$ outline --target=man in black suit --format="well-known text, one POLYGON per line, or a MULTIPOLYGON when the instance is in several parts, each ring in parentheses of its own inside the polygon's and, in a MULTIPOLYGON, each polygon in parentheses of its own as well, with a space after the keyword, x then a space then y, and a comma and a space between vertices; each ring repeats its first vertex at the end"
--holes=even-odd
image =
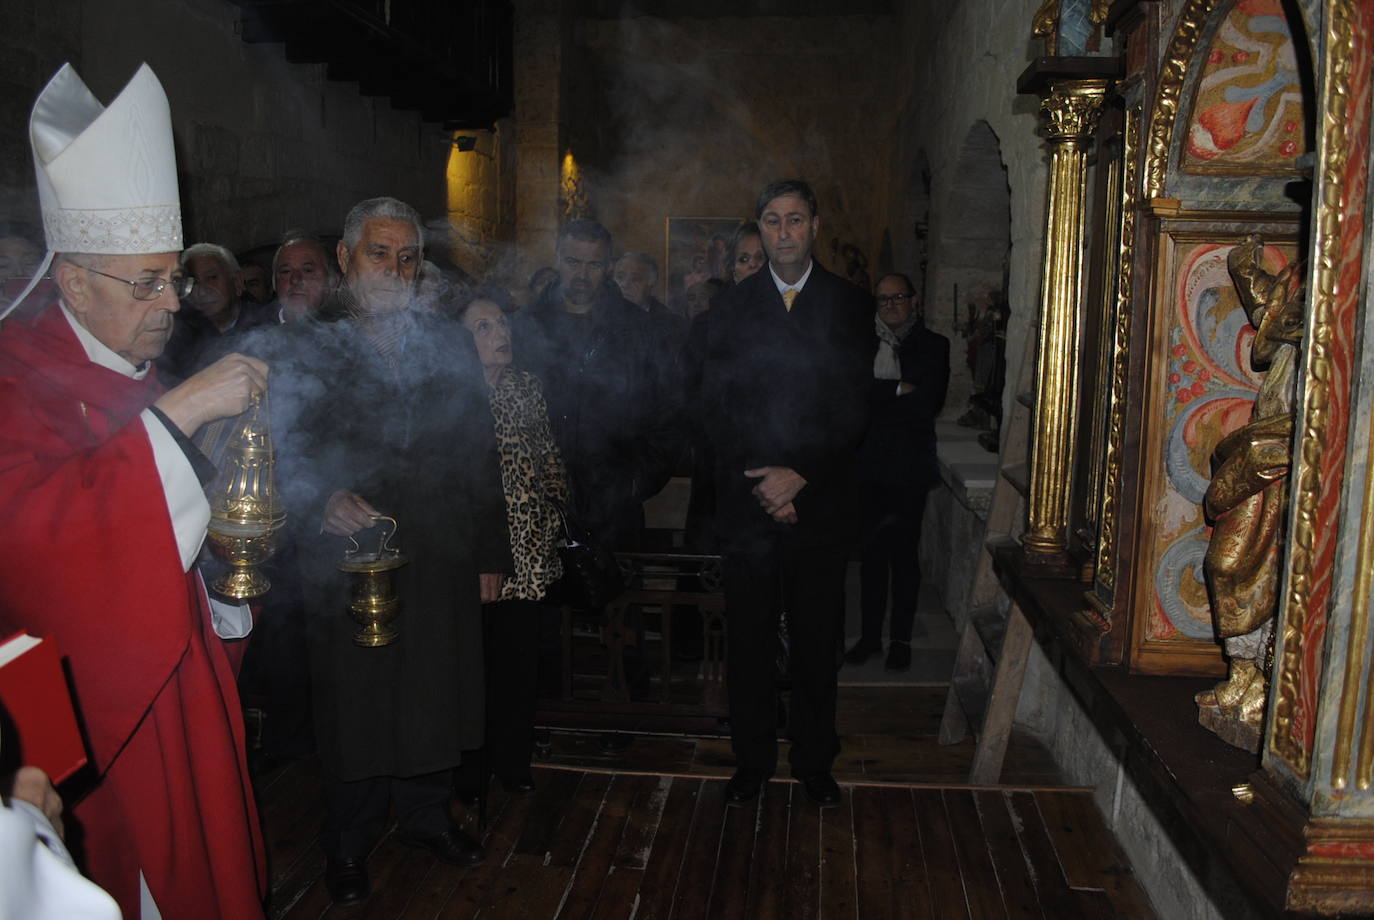
POLYGON ((758 272, 726 291, 709 324, 703 373, 704 420, 717 457, 718 525, 724 558, 728 618, 727 671, 736 772, 727 788, 727 804, 742 805, 754 799, 777 765, 774 665, 779 613, 787 610, 791 641, 790 768, 808 796, 822 807, 838 806, 841 794, 829 771, 839 747, 835 726, 836 640, 843 615, 845 566, 857 526, 856 454, 865 429, 875 340, 871 296, 815 263, 811 253, 820 225, 813 191, 801 180, 774 181, 760 193, 757 212, 770 270, 758 272))
POLYGON ((911 666, 910 642, 921 578, 918 549, 926 496, 939 479, 934 422, 944 401, 948 385, 950 344, 947 338, 925 328, 919 298, 909 278, 898 272, 880 278, 876 289, 878 348, 873 367, 870 426, 860 453, 862 525, 861 587, 862 637, 844 656, 850 664, 859 664, 882 651, 882 627, 887 611, 889 576, 891 580, 892 607, 886 670, 905 671, 911 666))

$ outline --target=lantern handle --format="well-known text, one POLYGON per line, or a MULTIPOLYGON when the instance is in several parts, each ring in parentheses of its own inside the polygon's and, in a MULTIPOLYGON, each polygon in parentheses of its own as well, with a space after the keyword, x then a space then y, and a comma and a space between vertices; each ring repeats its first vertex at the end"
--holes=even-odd
MULTIPOLYGON (((389 521, 392 527, 389 533, 383 531, 377 554, 379 558, 389 553, 394 554, 398 552, 395 548, 390 545, 390 541, 396 534, 398 530, 398 523, 394 517, 379 514, 374 520, 376 522, 389 521)), ((361 552, 361 548, 354 536, 350 535, 349 540, 352 547, 351 553, 361 552)))

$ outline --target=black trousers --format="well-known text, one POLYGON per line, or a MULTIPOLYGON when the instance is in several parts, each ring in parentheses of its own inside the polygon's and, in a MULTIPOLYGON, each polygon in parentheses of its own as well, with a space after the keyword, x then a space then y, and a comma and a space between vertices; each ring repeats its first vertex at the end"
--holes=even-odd
POLYGON ((486 741, 488 761, 493 772, 500 777, 522 777, 529 772, 533 739, 538 675, 540 606, 537 602, 517 599, 485 605, 484 610, 484 628, 486 688, 486 741))
POLYGON ((843 546, 806 547, 784 534, 772 536, 746 550, 725 553, 724 566, 727 619, 727 676, 733 749, 739 767, 775 772, 777 764, 777 716, 775 670, 779 612, 786 608, 789 620, 791 679, 789 726, 792 745, 789 761, 792 775, 801 778, 818 773, 828 773, 840 748, 835 726, 836 700, 836 642, 844 611, 844 578, 847 556, 843 546))
MULTIPOLYGON (((529 773, 533 740, 539 666, 541 605, 534 601, 515 599, 483 605, 484 668, 486 684, 485 763, 488 770, 503 778, 522 778, 529 773)), ((483 760, 478 751, 464 752, 463 764, 458 769, 456 786, 462 791, 476 793, 483 789, 486 778, 480 774, 483 760)))
POLYGON ((402 778, 383 776, 354 781, 328 779, 325 784, 326 816, 320 842, 327 857, 365 859, 385 831, 390 811, 394 809, 402 833, 420 837, 432 836, 448 830, 451 822, 448 806, 452 784, 452 770, 402 778))
POLYGON ((881 642, 883 622, 887 613, 889 577, 891 582, 891 621, 889 627, 889 639, 910 642, 921 581, 919 561, 919 541, 927 492, 923 490, 904 494, 867 485, 862 492, 861 604, 863 640, 876 644, 881 642))

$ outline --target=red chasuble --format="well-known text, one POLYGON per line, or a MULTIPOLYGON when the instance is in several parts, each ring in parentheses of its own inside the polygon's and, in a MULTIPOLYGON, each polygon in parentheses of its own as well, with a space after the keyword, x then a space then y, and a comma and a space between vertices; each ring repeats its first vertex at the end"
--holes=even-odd
POLYGON ((266 877, 262 842, 246 764, 240 704, 225 650, 212 628, 197 574, 184 572, 151 443, 139 414, 162 392, 152 372, 141 382, 91 363, 61 311, 54 305, 30 322, 7 322, 0 336, 0 555, 0 636, 22 628, 35 636, 54 636, 67 657, 99 784, 71 813, 84 830, 82 846, 89 875, 115 897, 128 920, 138 917, 140 870, 164 919, 261 918, 266 877))

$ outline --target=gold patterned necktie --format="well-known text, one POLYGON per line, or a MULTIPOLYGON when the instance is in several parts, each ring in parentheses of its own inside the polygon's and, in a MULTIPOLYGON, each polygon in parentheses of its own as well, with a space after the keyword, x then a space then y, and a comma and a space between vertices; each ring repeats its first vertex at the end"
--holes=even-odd
POLYGON ((796 288, 789 288, 782 291, 782 297, 784 301, 785 308, 790 311, 799 292, 796 288))

